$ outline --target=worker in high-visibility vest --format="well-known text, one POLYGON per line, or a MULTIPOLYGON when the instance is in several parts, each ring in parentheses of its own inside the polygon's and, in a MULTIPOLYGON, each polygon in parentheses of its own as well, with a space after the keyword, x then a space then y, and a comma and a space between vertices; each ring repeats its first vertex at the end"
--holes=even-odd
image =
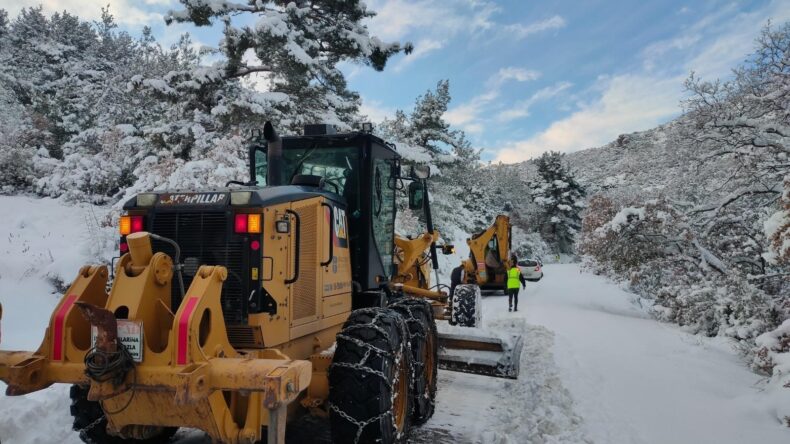
POLYGON ((511 267, 507 273, 507 289, 509 305, 508 311, 517 311, 518 303, 518 296, 520 287, 525 289, 526 281, 517 265, 517 259, 515 256, 511 258, 511 267))

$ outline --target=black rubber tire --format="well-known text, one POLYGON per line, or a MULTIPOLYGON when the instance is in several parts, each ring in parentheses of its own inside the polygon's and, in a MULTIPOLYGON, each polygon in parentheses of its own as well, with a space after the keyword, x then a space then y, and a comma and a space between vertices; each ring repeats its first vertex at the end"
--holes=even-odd
POLYGON ((106 429, 107 420, 99 402, 87 400, 89 386, 72 385, 70 389, 71 404, 70 409, 73 419, 73 430, 79 432, 79 436, 82 441, 89 444, 161 444, 169 442, 179 429, 175 427, 164 427, 159 435, 146 439, 127 439, 108 434, 106 429))
POLYGON ((399 299, 389 306, 400 314, 405 320, 410 338, 414 371, 412 387, 413 408, 412 421, 414 425, 421 425, 428 421, 434 413, 437 384, 438 352, 438 336, 431 303, 425 299, 408 297, 399 299))
POLYGON ((456 286, 451 303, 453 304, 451 317, 452 324, 467 327, 480 327, 482 316, 482 310, 480 302, 481 294, 480 288, 474 284, 465 284, 456 286))
POLYGON ((377 443, 388 444, 405 442, 411 425, 411 377, 412 373, 411 354, 405 322, 397 312, 388 308, 366 308, 353 311, 336 338, 337 344, 332 363, 328 369, 329 389, 329 412, 332 438, 335 443, 377 443), (395 410, 398 406, 402 408, 399 413, 400 425, 395 422, 395 410), (398 399, 398 387, 402 397, 398 399))
POLYGON ((333 444, 330 428, 329 419, 311 415, 305 414, 287 423, 285 440, 286 444, 333 444))

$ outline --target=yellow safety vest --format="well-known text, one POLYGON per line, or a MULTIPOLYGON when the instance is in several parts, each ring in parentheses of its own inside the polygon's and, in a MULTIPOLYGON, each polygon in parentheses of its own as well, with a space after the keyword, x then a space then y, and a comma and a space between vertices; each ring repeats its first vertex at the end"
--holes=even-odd
POLYGON ((514 266, 509 271, 508 269, 507 289, 518 289, 520 286, 520 282, 519 275, 520 277, 520 272, 519 268, 514 266))

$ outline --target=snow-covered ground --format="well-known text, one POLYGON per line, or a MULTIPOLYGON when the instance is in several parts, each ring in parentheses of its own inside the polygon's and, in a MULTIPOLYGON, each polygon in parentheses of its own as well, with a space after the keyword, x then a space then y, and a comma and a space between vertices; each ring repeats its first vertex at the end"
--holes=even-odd
MULTIPOLYGON (((413 442, 478 443, 692 443, 715 442, 719 444, 752 442, 783 443, 790 441, 790 429, 783 427, 773 406, 790 403, 790 392, 762 391, 765 381, 748 370, 729 341, 692 336, 673 326, 653 321, 631 301, 635 297, 601 278, 583 272, 574 264, 545 265, 543 281, 530 284, 522 294, 518 313, 508 313, 505 296, 489 296, 484 299, 484 320, 487 329, 505 334, 516 333, 526 336, 519 379, 514 381, 440 371, 436 416, 413 433, 413 442)), ((93 207, 69 207, 52 200, 0 196, 0 207, 9 209, 0 219, 0 300, 4 307, 2 349, 29 349, 37 347, 57 297, 49 280, 55 276, 69 280, 97 249, 107 248, 107 233, 96 226, 102 215, 93 207)), ((18 398, 0 396, 0 441, 7 443, 80 443, 71 429, 67 386, 56 387, 18 398)), ((178 436, 181 444, 203 444, 209 441, 197 431, 183 431, 178 436)))

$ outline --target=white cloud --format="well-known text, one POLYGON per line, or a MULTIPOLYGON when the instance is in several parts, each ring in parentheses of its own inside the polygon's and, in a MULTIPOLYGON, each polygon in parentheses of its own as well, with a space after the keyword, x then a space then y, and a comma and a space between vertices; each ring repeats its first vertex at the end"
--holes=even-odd
POLYGON ((425 57, 431 53, 436 51, 444 47, 445 42, 427 38, 419 41, 414 45, 414 50, 411 54, 401 57, 395 64, 393 68, 394 72, 400 72, 408 66, 420 59, 425 57))
MULTIPOLYGON (((710 15, 705 16, 676 36, 647 46, 641 53, 643 61, 642 69, 600 80, 594 89, 601 90, 599 98, 589 103, 580 105, 580 109, 551 124, 544 130, 528 139, 511 142, 497 153, 496 160, 506 162, 523 161, 549 150, 573 151, 602 145, 613 140, 619 134, 648 129, 671 119, 681 113, 680 102, 683 96, 683 81, 692 70, 706 79, 725 77, 754 49, 754 40, 768 19, 778 24, 790 19, 790 8, 785 1, 775 0, 762 8, 749 12, 737 12, 738 4, 726 4, 710 15)), ((528 116, 528 109, 505 111, 498 118, 506 120, 528 116)))
MULTIPOLYGON (((101 9, 109 4, 109 8, 117 23, 136 25, 149 24, 155 22, 164 23, 162 14, 141 6, 141 2, 133 0, 114 0, 110 2, 106 0, 4 0, 2 7, 8 11, 10 16, 15 16, 22 8, 35 7, 41 5, 46 13, 51 13, 65 11, 76 15, 85 20, 95 20, 101 18, 101 9)), ((165 7, 176 4, 171 0, 144 0, 143 4, 154 6, 165 7)))
POLYGON ((659 41, 648 46, 642 51, 642 55, 644 62, 644 66, 646 70, 651 70, 655 68, 660 58, 673 51, 682 51, 691 47, 695 44, 700 41, 702 35, 696 34, 683 35, 666 40, 659 41))
POLYGON ((490 77, 487 82, 488 88, 497 88, 506 82, 512 80, 522 82, 539 79, 541 73, 538 71, 515 67, 504 67, 499 69, 499 71, 490 77))
POLYGON ((517 103, 500 112, 496 115, 495 120, 500 123, 505 123, 530 116, 530 107, 536 103, 547 100, 556 96, 573 85, 568 82, 559 82, 555 84, 541 89, 536 92, 526 100, 517 103))
POLYGON ((566 25, 566 21, 559 14, 541 21, 528 24, 513 24, 505 26, 506 34, 518 39, 522 39, 534 34, 549 30, 558 29, 562 28, 566 25))
POLYGON ((598 146, 613 140, 618 134, 647 129, 663 122, 679 112, 677 98, 680 93, 682 77, 668 78, 656 78, 634 75, 623 75, 608 79, 601 79, 598 87, 604 90, 600 99, 583 107, 568 117, 553 123, 545 130, 529 139, 510 143, 497 153, 496 160, 508 163, 523 161, 549 150, 556 150, 565 152, 598 146))
POLYGON ((695 57, 686 64, 687 68, 706 78, 715 78, 728 75, 734 67, 744 60, 747 55, 753 51, 755 38, 759 35, 761 28, 770 20, 775 24, 790 20, 790 7, 786 1, 774 1, 764 8, 748 13, 732 14, 720 23, 709 23, 715 20, 702 20, 699 26, 716 35, 695 57))
POLYGON ((462 29, 467 22, 466 18, 458 8, 453 8, 454 1, 410 0, 375 0, 368 3, 368 9, 376 12, 376 16, 371 19, 369 27, 373 34, 385 40, 399 40, 411 35, 418 30, 430 30, 436 33, 454 34, 462 29))
POLYGON ((362 103, 360 106, 360 114, 368 117, 367 121, 374 123, 380 123, 386 118, 390 118, 395 115, 395 109, 384 106, 381 102, 373 100, 368 100, 362 97, 362 103))
POLYGON ((446 121, 451 125, 458 127, 469 133, 478 133, 482 132, 482 126, 479 122, 479 116, 483 110, 499 93, 489 93, 477 96, 468 102, 448 110, 443 116, 446 121))
POLYGON ((469 133, 481 133, 483 129, 480 116, 488 111, 490 107, 500 95, 502 86, 509 81, 524 82, 534 80, 540 77, 540 72, 523 68, 515 67, 502 67, 486 81, 487 89, 482 93, 474 97, 470 100, 447 111, 444 115, 445 120, 452 125, 457 126, 469 133))
POLYGON ((495 1, 485 0, 369 0, 368 9, 376 12, 376 16, 370 20, 369 27, 373 34, 385 40, 401 40, 407 38, 429 38, 435 41, 446 41, 461 33, 473 34, 480 38, 482 30, 494 38, 512 38, 521 39, 534 34, 549 30, 563 28, 567 23, 559 14, 537 22, 525 24, 504 24, 496 21, 495 16, 503 10, 495 1))

